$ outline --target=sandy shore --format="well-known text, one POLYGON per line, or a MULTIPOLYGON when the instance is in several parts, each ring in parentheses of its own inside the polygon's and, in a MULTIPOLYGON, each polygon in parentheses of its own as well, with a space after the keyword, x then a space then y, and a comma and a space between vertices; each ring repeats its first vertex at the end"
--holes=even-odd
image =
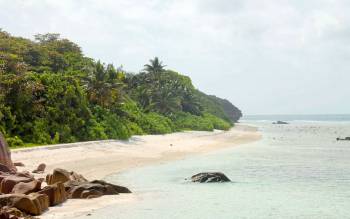
MULTIPOLYGON (((192 154, 206 153, 211 151, 259 140, 261 137, 260 133, 253 127, 242 125, 238 125, 229 131, 199 132, 195 131, 160 135, 135 136, 127 141, 119 141, 115 140, 88 142, 47 146, 28 149, 20 149, 12 151, 12 160, 23 162, 26 166, 20 170, 33 170, 39 164, 44 162, 47 166, 46 174, 47 173, 58 167, 74 171, 83 175, 90 180, 97 179, 101 179, 111 174, 141 166, 179 159, 192 154)), ((69 200, 61 206, 53 207, 40 218, 73 218, 77 215, 89 212, 95 209, 101 208, 111 204, 132 201, 137 198, 137 194, 102 197, 98 199, 86 200, 69 200)))

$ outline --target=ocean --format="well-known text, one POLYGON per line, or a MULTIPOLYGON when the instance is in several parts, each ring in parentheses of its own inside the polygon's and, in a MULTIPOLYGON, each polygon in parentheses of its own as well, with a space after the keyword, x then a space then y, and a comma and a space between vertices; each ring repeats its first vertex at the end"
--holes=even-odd
POLYGON ((303 116, 256 116, 243 118, 242 123, 256 126, 263 135, 262 140, 256 142, 225 149, 205 155, 191 156, 181 160, 134 169, 107 177, 106 180, 119 184, 126 185, 138 196, 136 201, 120 204, 95 211, 91 215, 80 218, 104 219, 115 218, 125 219, 142 218, 148 219, 187 218, 194 219, 198 218, 219 219, 223 218, 248 219, 274 219, 278 218, 289 219, 337 219, 350 218, 350 141, 336 141, 336 138, 350 136, 350 115, 323 116, 319 115, 303 116), (231 183, 205 184, 190 183, 187 179, 195 174, 204 171, 220 171, 226 174, 232 181, 231 183), (277 120, 290 121, 289 125, 272 125, 271 123, 277 120))

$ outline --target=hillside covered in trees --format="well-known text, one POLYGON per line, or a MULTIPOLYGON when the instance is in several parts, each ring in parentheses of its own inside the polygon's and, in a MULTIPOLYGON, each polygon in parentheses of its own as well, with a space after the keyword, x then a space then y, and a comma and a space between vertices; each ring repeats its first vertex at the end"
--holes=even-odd
POLYGON ((184 130, 210 130, 217 129, 228 130, 241 116, 241 111, 226 100, 204 94, 193 86, 190 78, 171 70, 167 70, 158 58, 152 59, 139 74, 126 73, 121 67, 117 68, 111 64, 105 64, 88 57, 84 56, 79 46, 69 40, 60 38, 59 34, 52 34, 36 35, 34 41, 19 37, 15 37, 0 29, 0 132, 4 133, 11 146, 20 146, 25 143, 46 144, 105 139, 126 139, 132 135, 153 134, 161 134, 184 130))

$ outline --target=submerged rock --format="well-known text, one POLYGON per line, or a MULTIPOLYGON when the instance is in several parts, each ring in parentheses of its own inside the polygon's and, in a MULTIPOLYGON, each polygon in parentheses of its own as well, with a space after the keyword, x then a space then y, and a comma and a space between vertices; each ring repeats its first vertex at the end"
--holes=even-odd
POLYGON ((208 183, 217 182, 230 182, 231 180, 224 174, 220 172, 204 172, 192 176, 191 178, 192 182, 208 183))

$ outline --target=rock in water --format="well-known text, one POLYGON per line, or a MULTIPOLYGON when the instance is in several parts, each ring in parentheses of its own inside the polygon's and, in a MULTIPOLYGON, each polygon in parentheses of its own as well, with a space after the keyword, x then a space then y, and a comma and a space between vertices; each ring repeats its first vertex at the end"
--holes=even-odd
POLYGON ((271 124, 290 124, 288 122, 280 121, 276 121, 278 122, 274 122, 271 124))
POLYGON ((339 137, 335 139, 338 141, 350 141, 350 137, 340 138, 339 137))
POLYGON ((14 171, 16 171, 16 168, 13 163, 11 159, 11 155, 10 151, 8 147, 8 145, 2 133, 0 131, 0 163, 6 166, 10 169, 14 171))
POLYGON ((191 178, 192 182, 208 183, 217 182, 229 182, 231 181, 227 176, 220 172, 204 172, 192 176, 191 178))

